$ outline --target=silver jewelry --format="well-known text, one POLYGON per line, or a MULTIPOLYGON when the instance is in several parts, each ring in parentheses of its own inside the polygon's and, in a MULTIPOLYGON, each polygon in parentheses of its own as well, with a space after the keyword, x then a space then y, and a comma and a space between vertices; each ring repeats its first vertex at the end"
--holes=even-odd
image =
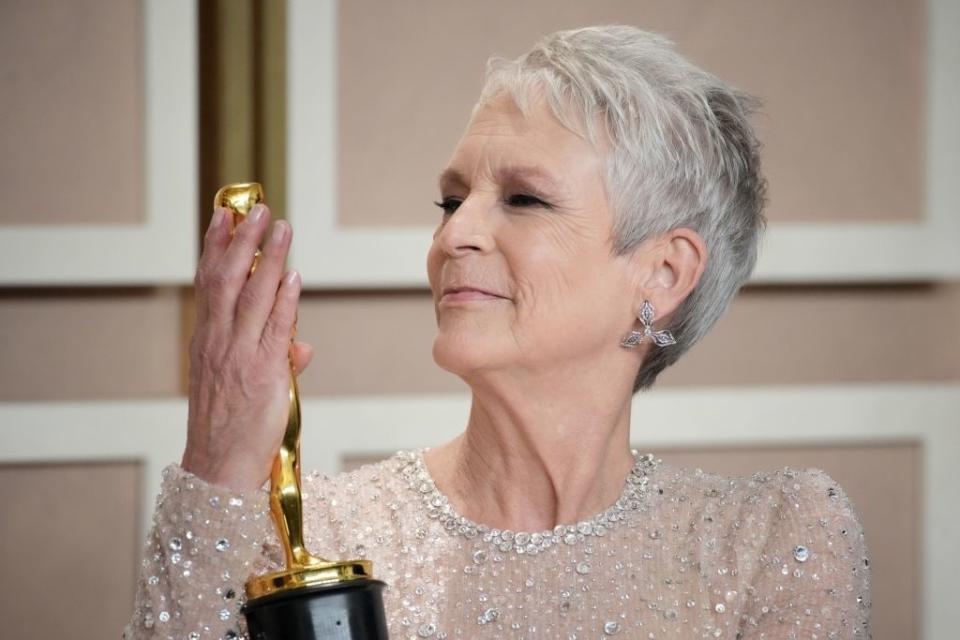
POLYGON ((632 331, 620 341, 621 346, 628 348, 633 348, 642 343, 645 338, 649 337, 656 345, 662 347, 677 343, 669 330, 653 331, 652 326, 655 313, 652 303, 648 300, 644 300, 639 313, 639 317, 643 324, 642 331, 632 331))
MULTIPOLYGON (((636 512, 647 509, 649 475, 663 462, 649 453, 643 454, 631 448, 634 464, 624 484, 620 497, 614 505, 588 519, 572 524, 560 524, 549 530, 526 532, 496 529, 473 521, 460 514, 439 490, 430 475, 423 458, 426 448, 401 451, 401 474, 406 477, 409 487, 420 496, 429 518, 437 520, 451 535, 481 540, 493 554, 497 552, 534 555, 555 546, 589 543, 588 538, 604 536, 636 512)), ((473 554, 474 563, 481 564, 488 556, 488 551, 477 549, 473 554)), ((476 541, 475 546, 482 546, 476 541)))

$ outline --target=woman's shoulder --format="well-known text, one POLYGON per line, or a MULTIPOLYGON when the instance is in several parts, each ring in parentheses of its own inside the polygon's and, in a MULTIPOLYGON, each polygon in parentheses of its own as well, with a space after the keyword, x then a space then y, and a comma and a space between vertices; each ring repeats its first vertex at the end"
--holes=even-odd
POLYGON ((839 482, 824 470, 816 467, 801 468, 785 467, 742 475, 730 475, 674 466, 663 462, 658 484, 676 517, 699 522, 698 528, 703 529, 705 521, 724 538, 743 549, 770 552, 770 560, 787 559, 806 562, 814 551, 849 564, 852 570, 867 572, 869 561, 862 522, 853 502, 839 482))
POLYGON ((842 486, 828 472, 816 467, 796 468, 788 466, 766 470, 759 470, 746 474, 726 474, 673 465, 668 462, 660 461, 660 482, 676 491, 703 498, 703 502, 721 502, 725 504, 758 505, 781 508, 789 506, 797 513, 813 512, 858 518, 851 500, 842 486))
POLYGON ((411 492, 410 483, 420 450, 402 449, 334 473, 314 471, 304 475, 302 482, 304 498, 314 505, 334 517, 338 514, 355 518, 363 512, 364 517, 380 520, 395 515, 401 505, 411 502, 416 496, 416 492, 411 492))
POLYGON ((363 491, 375 490, 379 491, 385 488, 395 488, 398 481, 404 477, 404 469, 412 464, 416 456, 417 451, 404 449, 359 462, 348 463, 348 468, 335 472, 327 472, 313 470, 303 475, 303 485, 323 494, 343 493, 355 495, 363 491))
POLYGON ((817 467, 795 468, 789 466, 741 475, 726 475, 664 464, 662 485, 668 487, 664 497, 673 492, 673 501, 692 504, 686 515, 698 534, 716 541, 708 561, 736 565, 741 576, 762 590, 762 585, 780 584, 792 588, 808 580, 827 591, 840 589, 856 595, 856 609, 869 608, 870 559, 861 518, 843 486, 827 472, 817 467))
POLYGON ((750 586, 752 604, 758 618, 772 611, 784 612, 801 602, 818 607, 835 606, 854 626, 865 627, 870 604, 870 560, 862 523, 853 502, 839 482, 823 469, 785 467, 742 475, 726 475, 664 464, 661 484, 677 503, 691 503, 684 516, 690 529, 711 544, 705 545, 701 562, 715 575, 735 568, 740 579, 750 586))

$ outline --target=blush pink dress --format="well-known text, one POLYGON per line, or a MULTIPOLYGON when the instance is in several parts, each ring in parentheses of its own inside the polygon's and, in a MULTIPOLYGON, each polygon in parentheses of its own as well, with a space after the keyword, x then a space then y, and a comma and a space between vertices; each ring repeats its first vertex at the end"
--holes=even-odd
MULTIPOLYGON (((423 450, 400 451, 383 461, 337 475, 308 474, 303 483, 308 548, 326 558, 371 558, 376 577, 387 583, 384 599, 391 638, 631 639, 828 640, 869 638, 870 566, 861 524, 845 492, 823 471, 785 469, 738 478, 684 469, 634 451, 636 462, 615 505, 587 519, 538 532, 500 531, 469 520, 436 487, 422 458, 423 450)), ((153 526, 145 547, 134 611, 123 638, 187 640, 247 638, 241 609, 247 577, 281 568, 282 553, 269 518, 267 492, 230 493, 172 465, 165 470, 153 526)))

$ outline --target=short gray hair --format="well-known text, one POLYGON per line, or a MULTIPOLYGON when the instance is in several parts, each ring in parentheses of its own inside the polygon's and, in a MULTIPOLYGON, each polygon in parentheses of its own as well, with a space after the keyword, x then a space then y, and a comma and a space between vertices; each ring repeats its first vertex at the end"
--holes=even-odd
POLYGON ((474 113, 502 91, 509 93, 522 111, 527 114, 532 100, 542 96, 558 119, 569 129, 598 144, 597 122, 612 145, 606 161, 605 179, 614 215, 613 254, 623 255, 649 238, 679 227, 692 228, 703 238, 709 256, 699 283, 671 315, 669 327, 678 344, 651 350, 638 371, 633 392, 650 388, 658 375, 705 335, 752 273, 756 261, 761 237, 765 229, 766 181, 760 173, 759 143, 747 117, 759 107, 759 101, 699 68, 676 52, 670 39, 629 26, 613 25, 559 31, 545 37, 526 53, 513 60, 495 56, 488 61, 484 85, 474 113))

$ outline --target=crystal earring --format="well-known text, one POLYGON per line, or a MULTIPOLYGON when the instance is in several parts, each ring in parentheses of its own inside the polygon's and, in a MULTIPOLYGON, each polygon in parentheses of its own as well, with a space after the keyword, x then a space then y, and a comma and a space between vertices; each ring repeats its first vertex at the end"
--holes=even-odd
POLYGON ((652 325, 655 313, 652 303, 648 300, 644 300, 638 316, 644 325, 642 331, 632 331, 620 341, 621 346, 628 348, 633 348, 642 343, 645 338, 649 337, 656 345, 662 347, 677 343, 670 331, 666 330, 654 331, 652 325))

